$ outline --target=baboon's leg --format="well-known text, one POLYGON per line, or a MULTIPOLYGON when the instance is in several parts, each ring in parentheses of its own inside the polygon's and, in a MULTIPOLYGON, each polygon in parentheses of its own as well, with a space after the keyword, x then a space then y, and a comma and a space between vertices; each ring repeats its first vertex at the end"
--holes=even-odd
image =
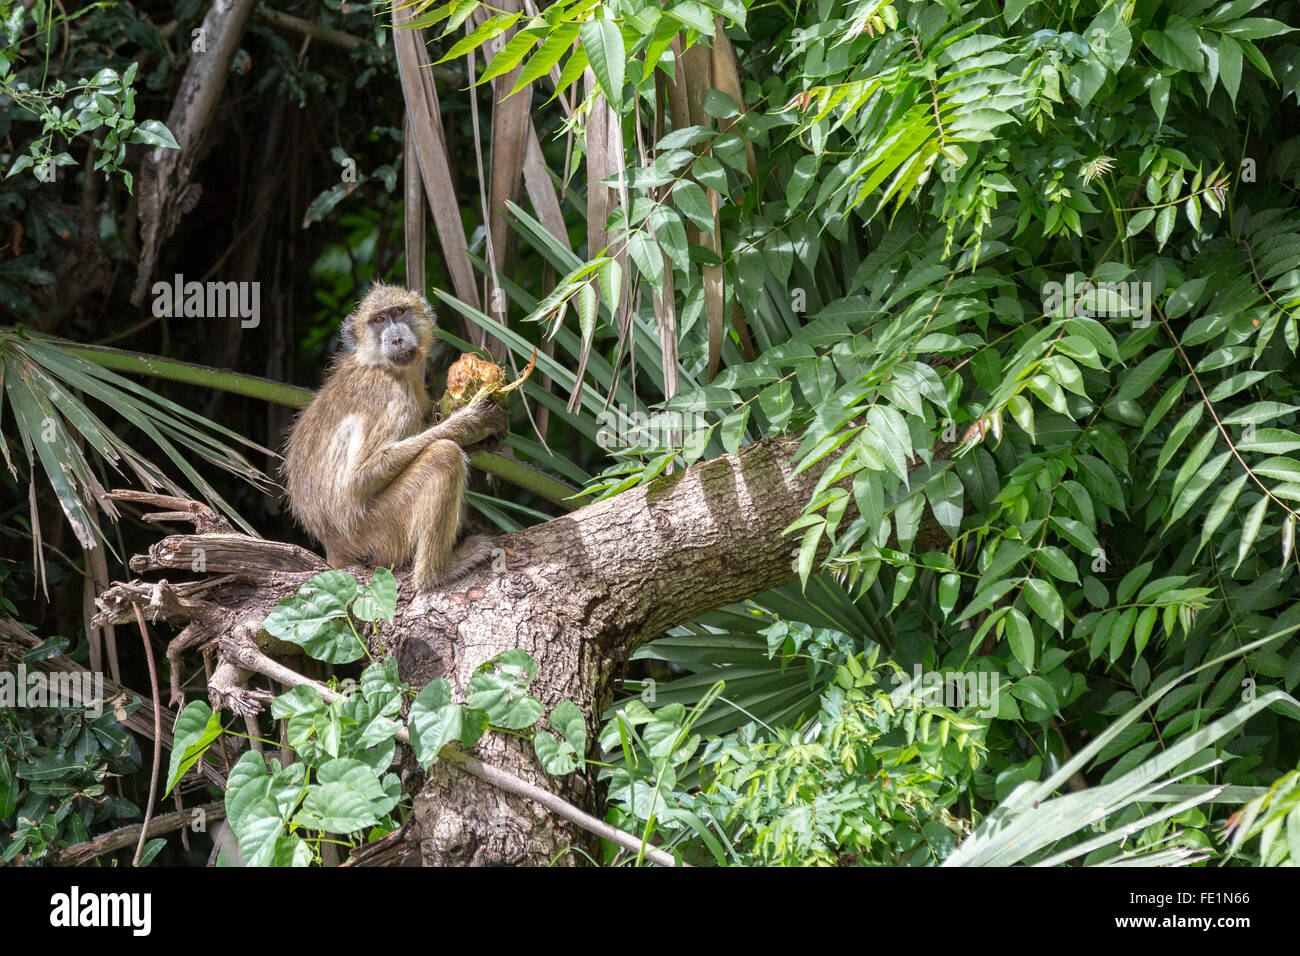
POLYGON ((450 564, 460 519, 468 466, 461 448, 453 441, 435 440, 426 447, 380 496, 376 503, 376 529, 385 537, 368 543, 381 560, 412 561, 413 578, 418 589, 426 591, 437 585, 450 564))
POLYGON ((342 569, 358 563, 348 552, 336 543, 325 543, 325 560, 332 569, 342 569))

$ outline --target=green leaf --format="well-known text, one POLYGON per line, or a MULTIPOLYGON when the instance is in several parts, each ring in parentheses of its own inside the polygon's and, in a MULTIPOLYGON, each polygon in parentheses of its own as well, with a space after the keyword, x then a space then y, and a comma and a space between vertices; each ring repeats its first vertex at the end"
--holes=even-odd
MULTIPOLYGON (((1051 684, 1041 676, 1029 675, 1022 678, 1012 686, 1011 691, 1015 697, 1034 707, 1047 712, 1049 715, 1057 712, 1058 704, 1055 692, 1051 684)), ((1033 779, 1037 778, 1037 768, 1033 774, 1033 779)))
POLYGON ((347 617, 347 607, 357 593, 357 584, 352 575, 344 571, 327 571, 312 577, 302 584, 295 595, 281 600, 261 625, 272 636, 300 646, 312 657, 330 663, 349 663, 365 656, 365 649, 353 631, 347 617))
MULTIPOLYGON (((561 72, 559 81, 556 85, 556 89, 551 98, 552 101, 579 80, 588 66, 588 57, 585 50, 580 45, 567 60, 561 72)), ((473 0, 476 4, 477 0, 473 0)))
POLYGON ((896 609, 906 597, 916 576, 916 566, 911 563, 900 568, 896 577, 893 590, 893 597, 890 610, 896 609))
POLYGON ((1129 638, 1132 634, 1138 613, 1138 607, 1129 607, 1117 616, 1115 623, 1109 633, 1109 655, 1112 662, 1117 661, 1122 654, 1129 638))
POLYGON ((222 731, 219 714, 213 713, 206 703, 197 700, 188 702, 178 718, 173 731, 173 745, 171 751, 166 787, 163 795, 164 799, 189 769, 195 765, 222 731))
POLYGON ((791 176, 786 185, 786 202, 790 209, 798 208, 814 183, 816 174, 820 163, 820 157, 814 154, 810 154, 802 157, 795 162, 791 176))
POLYGON ((181 148, 170 131, 161 121, 150 119, 137 124, 128 138, 128 142, 150 146, 177 149, 181 148))
POLYGON ((156 838, 147 841, 141 851, 137 867, 143 867, 148 866, 166 844, 166 838, 156 838))
POLYGON ((1242 46, 1230 36, 1224 35, 1217 39, 1216 46, 1219 62, 1219 77, 1225 90, 1234 104, 1239 90, 1242 71, 1242 46))
POLYGON ((1142 35, 1143 44, 1162 61, 1176 70, 1198 72, 1205 68, 1204 57, 1200 49, 1200 39, 1195 28, 1183 18, 1175 14, 1168 17, 1163 31, 1147 30, 1142 35))
POLYGON ((728 182, 726 172, 722 164, 711 156, 702 155, 697 157, 692 168, 692 172, 696 180, 703 186, 714 190, 721 194, 725 195, 728 188, 728 182))
POLYGON ((1026 8, 1042 0, 1006 0, 1002 7, 1002 11, 1005 22, 1010 26, 1015 25, 1026 8))
POLYGON ((1259 424, 1277 417, 1296 411, 1300 411, 1300 406, 1292 405, 1271 401, 1257 402, 1227 414, 1221 415, 1220 421, 1225 425, 1259 424))
POLYGON ((552 712, 549 720, 551 727, 559 733, 563 739, 558 739, 549 732, 539 732, 534 739, 535 750, 546 772, 555 775, 563 775, 585 766, 586 724, 580 709, 573 702, 563 701, 552 712))
POLYGON ((358 596, 352 606, 352 614, 361 621, 371 622, 381 619, 391 623, 394 619, 398 594, 396 581, 390 569, 383 567, 376 569, 370 583, 358 588, 358 596))
POLYGON ((586 282, 578 290, 578 307, 580 338, 583 350, 589 349, 593 339, 598 317, 600 296, 597 283, 586 282))
POLYGON ((375 825, 395 807, 401 794, 400 784, 395 774, 388 774, 386 780, 381 781, 373 769, 359 760, 348 758, 337 758, 321 765, 317 770, 317 783, 309 786, 301 811, 293 818, 296 824, 312 829, 341 834, 351 833, 375 825))
POLYGON ((796 569, 802 583, 806 584, 813 567, 825 528, 825 523, 823 519, 814 524, 806 530, 801 540, 796 561, 796 569))
POLYGON ((1140 440, 1145 440, 1146 436, 1160 423, 1168 412, 1181 397, 1191 377, 1187 375, 1182 378, 1162 396, 1148 415, 1144 424, 1140 440))
POLYGON ((526 694, 526 688, 537 675, 537 664, 525 652, 516 650, 506 652, 481 665, 472 676, 466 691, 466 700, 469 707, 486 713, 491 724, 502 728, 518 730, 528 728, 544 715, 544 708, 538 699, 526 694))
POLYGON ((1203 404, 1199 402, 1192 405, 1171 431, 1162 449, 1157 463, 1153 480, 1164 470, 1165 466, 1177 452, 1188 435, 1199 422, 1203 412, 1203 404))
POLYGON ((1079 580, 1077 569, 1061 548, 1050 545, 1045 545, 1036 550, 1036 559, 1054 578, 1078 584, 1079 580))
POLYGON ((1234 573, 1244 560, 1259 533, 1268 504, 1268 498, 1262 496, 1248 513, 1243 523, 1238 549, 1237 561, 1233 569, 1234 573))
POLYGON ((1034 637, 1031 625, 1023 612, 1013 606, 1006 620, 1006 632, 1009 643, 1016 660, 1029 671, 1033 670, 1035 647, 1034 637))
POLYGON ((454 702, 450 683, 445 678, 438 678, 427 684, 412 703, 408 718, 408 727, 412 746, 417 760, 424 769, 428 770, 444 746, 454 740, 460 740, 465 729, 464 708, 454 702))
POLYGON ((1148 91, 1152 107, 1157 119, 1157 124, 1163 124, 1169 102, 1171 87, 1171 81, 1169 77, 1164 75, 1158 75, 1151 82, 1148 91))
POLYGON ((739 108, 731 96, 716 88, 712 88, 705 91, 703 107, 706 114, 717 119, 727 119, 739 115, 739 108))
POLYGON ((694 126, 683 126, 668 133, 658 141, 656 148, 661 152, 693 146, 713 136, 713 130, 707 126, 696 125, 694 126))
POLYGON ((523 68, 516 84, 511 91, 512 96, 550 71, 564 54, 568 52, 579 31, 579 24, 570 22, 562 24, 554 29, 523 68))
POLYGON ((1126 227, 1126 238, 1134 236, 1143 231, 1155 217, 1156 213, 1156 209, 1144 209, 1135 213, 1129 220, 1126 227))
POLYGON ((672 199, 677 209, 697 227, 712 234, 715 226, 713 214, 710 203, 700 186, 692 182, 685 180, 678 182, 672 193, 672 199))
MULTIPOLYGON (((615 310, 620 300, 623 281, 623 269, 616 258, 611 257, 603 260, 596 271, 601 293, 611 312, 615 310)), ((589 341, 584 324, 583 337, 584 344, 589 341)))
POLYGON ((1099 550, 1100 546, 1093 532, 1076 519, 1058 515, 1053 515, 1050 520, 1052 524, 1060 534, 1086 554, 1090 555, 1099 550))
POLYGON ((16 810, 21 789, 4 751, 0 749, 0 820, 8 820, 16 810))
POLYGON ((690 272, 690 260, 689 245, 684 225, 680 216, 673 210, 658 204, 650 213, 649 224, 655 238, 674 266, 684 272, 690 272))
POLYGON ((1201 528, 1200 541, 1197 552, 1201 550, 1222 523, 1224 519, 1235 503, 1249 476, 1244 473, 1223 488, 1207 512, 1201 528))
POLYGON ((1170 520, 1175 520, 1185 513, 1200 496, 1216 479, 1231 457, 1231 452, 1223 452, 1198 471, 1177 496, 1170 516, 1170 520))
POLYGON ((535 752, 544 771, 551 775, 560 776, 570 773, 578 767, 577 755, 571 745, 558 739, 552 734, 546 731, 538 731, 533 740, 535 752))
MULTIPOLYGON (((491 16, 487 18, 467 36, 458 40, 444 56, 436 62, 440 63, 459 58, 475 50, 484 43, 506 31, 520 19, 521 14, 516 12, 491 16)), ((459 26, 453 19, 449 24, 444 36, 459 26)))
POLYGON ((911 436, 906 421, 898 411, 889 406, 873 405, 867 413, 868 431, 864 432, 874 447, 883 454, 885 461, 899 478, 906 480, 908 467, 907 458, 913 451, 911 436))
POLYGON ((670 16, 687 26, 698 31, 706 36, 711 37, 715 35, 714 15, 707 7, 695 0, 686 0, 677 3, 664 11, 670 16))
POLYGON ((486 83, 514 68, 533 48, 538 40, 546 33, 545 29, 522 29, 515 33, 498 51, 491 59, 487 66, 474 85, 486 83))
POLYGON ((238 839, 240 854, 246 866, 270 866, 275 862, 277 841, 285 834, 285 819, 280 807, 269 794, 272 777, 268 772, 262 754, 248 750, 240 759, 228 778, 225 801, 228 820, 238 839))
POLYGON ((1194 278, 1183 283, 1169 295, 1165 307, 1167 317, 1171 319, 1181 317, 1192 309, 1201 296, 1207 282, 1206 278, 1194 278))
POLYGON ((1268 370, 1249 370, 1231 376, 1218 384, 1208 392, 1208 400, 1212 403, 1219 402, 1245 389, 1255 385, 1274 372, 1268 370))
POLYGON ((1230 452, 1224 452, 1213 460, 1205 471, 1199 471, 1219 435, 1217 427, 1211 427, 1206 433, 1183 462, 1175 478, 1171 493, 1174 500, 1170 520, 1176 520, 1214 480, 1227 462, 1230 452))
POLYGON ((1254 39, 1277 36, 1289 32, 1293 32, 1297 28, 1289 26, 1278 20, 1269 18, 1245 18, 1226 24, 1219 28, 1224 34, 1243 39, 1254 39))
POLYGON ((1284 429, 1262 428, 1255 430, 1251 437, 1243 437, 1237 444, 1238 450, 1257 452, 1275 455, 1281 455, 1300 447, 1300 436, 1296 432, 1284 429))
POLYGON ((1169 205, 1159 210, 1156 221, 1155 234, 1158 248, 1163 248, 1170 237, 1176 221, 1176 206, 1169 205))
POLYGON ((961 481, 955 472, 948 470, 937 475, 926 484, 925 493, 937 522, 954 540, 958 537, 964 512, 963 505, 964 489, 961 481))
POLYGON ((1064 614, 1064 605, 1058 593, 1051 583, 1045 580, 1032 577, 1026 580, 1026 601, 1034 612, 1052 627, 1063 634, 1064 614))
POLYGON ((628 251, 639 272, 645 277, 656 290, 663 290, 665 274, 664 257, 655 239, 640 230, 631 234, 628 239, 628 251))
POLYGON ((955 606, 959 595, 960 587, 960 576, 955 573, 947 573, 940 578, 938 586, 938 600, 940 608, 946 619, 955 606))
POLYGON ((1143 609, 1137 620, 1133 634, 1135 655, 1140 656, 1148 641, 1153 629, 1158 613, 1158 608, 1153 606, 1143 609))
POLYGON ((616 113, 622 113, 622 99, 626 67, 626 55, 622 36, 616 21, 606 14, 599 18, 582 22, 580 29, 580 38, 593 72, 606 98, 616 113))
POLYGON ((1174 349, 1168 348, 1159 351, 1145 359, 1122 379, 1115 396, 1116 401, 1135 399, 1146 393, 1155 383, 1168 367, 1175 355, 1174 349))
POLYGON ((749 419, 752 406, 747 404, 724 419, 720 428, 720 437, 725 451, 729 454, 736 454, 746 438, 746 427, 749 419))
POLYGON ((1087 106, 1092 100, 1105 81, 1108 73, 1105 63, 1096 54, 1090 54, 1072 63, 1068 68, 1066 87, 1071 97, 1081 106, 1087 106))

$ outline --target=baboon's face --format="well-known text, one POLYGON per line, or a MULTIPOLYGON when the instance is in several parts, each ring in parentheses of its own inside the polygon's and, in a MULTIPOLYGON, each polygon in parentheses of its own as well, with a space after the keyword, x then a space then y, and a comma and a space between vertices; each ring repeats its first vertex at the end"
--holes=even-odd
POLYGON ((352 317, 351 339, 355 344, 357 356, 363 363, 403 368, 423 360, 428 353, 433 337, 433 325, 422 297, 396 286, 376 286, 364 299, 352 317))
POLYGON ((409 307, 396 307, 379 311, 365 317, 365 320, 373 331, 382 354, 386 362, 399 367, 409 365, 420 356, 421 349, 413 321, 413 310, 409 307))

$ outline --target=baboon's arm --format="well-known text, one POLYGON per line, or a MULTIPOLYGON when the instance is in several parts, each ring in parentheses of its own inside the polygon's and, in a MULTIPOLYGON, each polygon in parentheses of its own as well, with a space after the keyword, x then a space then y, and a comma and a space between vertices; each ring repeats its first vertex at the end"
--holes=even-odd
POLYGON ((487 399, 474 406, 463 408, 453 413, 443 422, 428 429, 422 434, 426 436, 428 441, 439 440, 450 440, 463 447, 473 445, 490 437, 499 431, 504 432, 506 421, 504 414, 491 399, 487 399))
POLYGON ((389 485, 418 455, 431 442, 430 429, 393 443, 371 454, 357 466, 352 477, 352 482, 356 495, 362 499, 368 499, 389 485))
POLYGON ((472 407, 460 409, 443 422, 407 438, 399 440, 373 453, 358 465, 353 476, 353 485, 361 497, 369 498, 391 484, 432 441, 449 440, 463 447, 485 439, 499 430, 504 419, 503 413, 490 401, 472 407))

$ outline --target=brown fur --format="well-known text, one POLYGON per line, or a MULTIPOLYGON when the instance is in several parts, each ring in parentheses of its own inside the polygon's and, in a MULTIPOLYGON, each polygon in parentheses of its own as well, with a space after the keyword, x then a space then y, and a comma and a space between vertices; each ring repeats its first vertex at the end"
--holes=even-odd
POLYGON ((431 406, 422 376, 435 325, 424 297, 396 286, 375 285, 344 323, 345 339, 353 348, 338 358, 316 396, 295 424, 289 438, 284 467, 290 506, 303 527, 325 546, 327 561, 335 568, 366 561, 379 565, 412 565, 414 579, 420 591, 447 584, 485 561, 491 552, 487 540, 476 536, 455 547, 462 520, 467 473, 465 447, 504 431, 507 419, 490 400, 454 413, 444 423, 427 427, 431 406))

